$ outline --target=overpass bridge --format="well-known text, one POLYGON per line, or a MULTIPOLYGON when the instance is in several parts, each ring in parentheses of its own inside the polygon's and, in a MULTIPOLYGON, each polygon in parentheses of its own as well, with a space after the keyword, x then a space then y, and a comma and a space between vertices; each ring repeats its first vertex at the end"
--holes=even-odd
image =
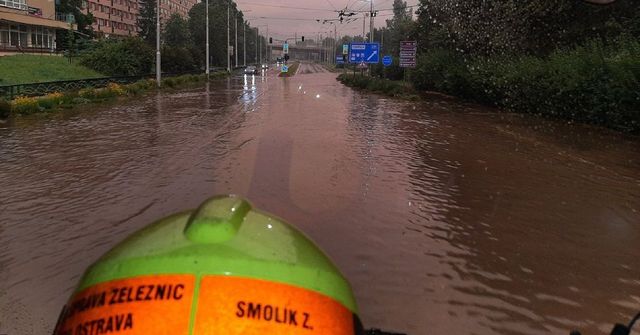
MULTIPOLYGON (((327 61, 333 61, 334 58, 331 51, 331 48, 327 47, 315 46, 299 46, 289 45, 289 51, 288 53, 291 59, 301 60, 316 61, 322 62, 327 61)), ((284 57, 283 48, 282 44, 276 45, 274 44, 270 46, 270 59, 273 60, 278 57, 284 57)))

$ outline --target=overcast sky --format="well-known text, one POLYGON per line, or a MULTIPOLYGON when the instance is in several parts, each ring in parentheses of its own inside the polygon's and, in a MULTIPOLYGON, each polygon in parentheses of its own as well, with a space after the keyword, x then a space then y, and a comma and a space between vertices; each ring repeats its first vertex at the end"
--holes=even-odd
MULTIPOLYGON (((371 6, 369 1, 357 0, 235 0, 253 27, 259 26, 261 35, 266 35, 267 24, 270 36, 280 39, 292 37, 297 33, 298 39, 303 35, 307 38, 316 39, 319 33, 327 34, 330 30, 333 35, 334 25, 329 23, 323 24, 316 21, 318 19, 338 19, 337 11, 347 7, 349 11, 367 11, 371 6)), ((337 23, 336 29, 339 36, 346 35, 362 35, 363 25, 363 14, 359 13, 353 17, 358 19, 349 23, 337 23)), ((374 9, 380 10, 375 20, 375 27, 385 26, 385 21, 391 17, 393 0, 374 0, 374 9)), ((418 4, 418 0, 408 0, 407 5, 412 6, 418 4)), ((366 18, 366 31, 369 31, 369 19, 366 18)), ((414 12, 417 7, 413 7, 414 12)))

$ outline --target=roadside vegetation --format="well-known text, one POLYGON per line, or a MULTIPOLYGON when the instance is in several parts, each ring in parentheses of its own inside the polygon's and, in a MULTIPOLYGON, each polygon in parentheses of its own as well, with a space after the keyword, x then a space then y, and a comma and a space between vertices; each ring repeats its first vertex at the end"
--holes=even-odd
POLYGON ((90 78, 103 77, 104 75, 96 71, 79 64, 77 60, 70 63, 68 58, 44 55, 16 55, 14 56, 6 56, 0 57, 0 85, 9 85, 66 80, 72 80, 90 78))
MULTIPOLYGON (((66 54, 77 60, 83 66, 108 76, 124 76, 145 75, 154 72, 156 35, 155 0, 148 0, 143 3, 138 24, 140 32, 138 37, 118 38, 106 38, 98 40, 84 40, 80 41, 69 39, 66 54)), ((206 61, 204 48, 206 35, 205 2, 199 2, 193 6, 185 18, 175 13, 162 25, 161 38, 162 43, 161 52, 162 71, 166 73, 183 73, 204 71, 206 61)), ((218 28, 227 24, 227 1, 215 0, 209 2, 210 23, 209 27, 210 41, 210 67, 227 67, 226 49, 218 46, 226 45, 226 30, 218 28)), ((240 42, 237 52, 244 58, 245 50, 241 49, 246 46, 246 58, 248 63, 256 62, 256 44, 266 45, 265 36, 256 37, 255 29, 246 24, 242 12, 238 10, 236 3, 231 1, 231 16, 237 18, 239 31, 246 31, 246 43, 240 42)), ((231 45, 235 43, 235 34, 232 34, 231 45)))
POLYGON ((389 79, 350 73, 342 73, 336 79, 347 86, 370 91, 389 96, 413 100, 417 100, 419 97, 411 84, 403 81, 393 80, 389 79))
MULTIPOLYGON (((398 81, 406 76, 417 92, 436 91, 510 111, 602 125, 625 131, 640 133, 640 2, 632 0, 619 0, 608 6, 598 6, 575 0, 543 1, 508 1, 420 0, 416 20, 412 19, 412 11, 403 0, 393 0, 394 15, 383 28, 374 30, 374 40, 378 41, 384 38, 382 53, 394 56, 394 64, 386 69, 379 65, 373 68, 372 75, 398 81), (417 40, 419 46, 417 68, 404 70, 398 66, 399 44, 403 40, 417 40)), ((363 78, 343 83, 371 90, 374 86, 380 92, 380 85, 374 85, 372 80, 365 85, 363 78)), ((382 93, 395 91, 393 84, 382 84, 382 93)), ((345 37, 342 42, 347 44, 351 37, 345 37)))
POLYGON ((284 73, 279 73, 279 77, 293 77, 296 73, 298 69, 300 63, 298 62, 293 62, 289 64, 288 65, 288 72, 284 73))
MULTIPOLYGON (((0 99, 0 118, 6 118, 12 115, 17 115, 21 116, 39 113, 44 113, 51 112, 62 109, 69 109, 76 106, 113 100, 118 98, 135 97, 147 92, 158 89, 155 80, 149 79, 144 79, 131 84, 121 85, 116 83, 112 83, 102 88, 86 88, 78 91, 68 92, 57 92, 38 97, 18 97, 10 102, 0 99)), ((205 75, 186 75, 166 78, 162 80, 162 89, 168 89, 205 82, 207 79, 205 75)), ((210 79, 222 78, 228 75, 226 72, 219 72, 210 74, 210 79)))

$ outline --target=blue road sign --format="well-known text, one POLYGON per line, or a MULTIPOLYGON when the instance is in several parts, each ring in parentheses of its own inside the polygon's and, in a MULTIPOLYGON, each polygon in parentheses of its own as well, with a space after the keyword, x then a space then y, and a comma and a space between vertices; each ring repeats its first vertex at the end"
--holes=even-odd
POLYGON ((388 56, 384 56, 382 61, 384 66, 387 67, 391 65, 392 63, 392 56, 386 55, 388 56))
POLYGON ((281 70, 282 73, 284 73, 288 72, 288 66, 286 65, 282 65, 281 70))
POLYGON ((344 61, 343 55, 336 55, 336 64, 342 64, 346 63, 344 61))
POLYGON ((351 43, 349 53, 349 63, 370 63, 375 64, 380 62, 380 47, 379 43, 351 43))

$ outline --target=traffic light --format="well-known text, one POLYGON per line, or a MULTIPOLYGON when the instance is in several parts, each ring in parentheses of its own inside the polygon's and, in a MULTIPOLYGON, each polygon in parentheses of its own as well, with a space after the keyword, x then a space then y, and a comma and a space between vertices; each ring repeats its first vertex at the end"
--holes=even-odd
POLYGON ((273 42, 273 41, 272 37, 269 37, 269 44, 272 44, 273 42))
POLYGON ((302 36, 301 41, 304 42, 304 38, 305 40, 304 36, 302 36))
POLYGON ((289 59, 290 58, 288 54, 285 54, 284 59, 286 63, 289 59))

